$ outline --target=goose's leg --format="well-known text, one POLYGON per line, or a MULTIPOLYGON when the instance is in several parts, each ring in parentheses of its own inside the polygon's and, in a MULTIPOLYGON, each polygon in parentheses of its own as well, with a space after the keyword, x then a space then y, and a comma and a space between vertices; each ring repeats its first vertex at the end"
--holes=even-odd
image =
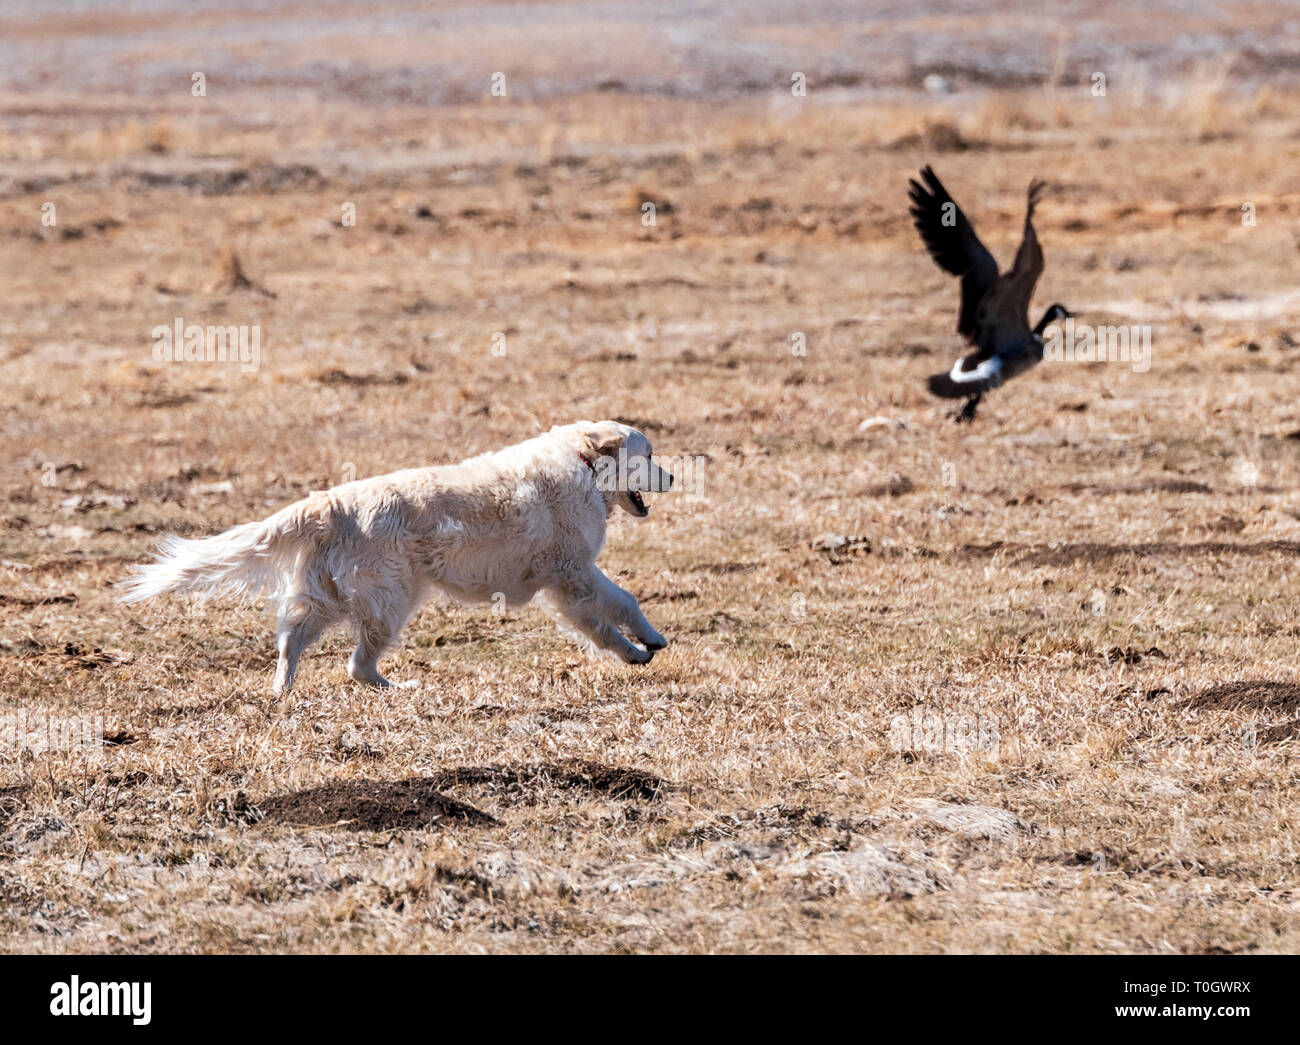
POLYGON ((967 400, 963 408, 955 417, 956 423, 972 423, 975 418, 977 408, 982 398, 982 393, 973 396, 967 400))

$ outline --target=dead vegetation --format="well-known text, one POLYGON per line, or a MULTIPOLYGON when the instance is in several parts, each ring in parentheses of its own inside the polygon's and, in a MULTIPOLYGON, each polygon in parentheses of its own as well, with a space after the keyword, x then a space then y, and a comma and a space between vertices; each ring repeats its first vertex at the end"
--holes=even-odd
MULTIPOLYGON (((92 759, 35 737, 0 748, 0 929, 10 951, 1054 951, 1297 951, 1297 672, 1300 530, 1300 301, 1294 289, 1300 93, 1250 87, 1251 60, 1154 79, 1112 73, 1104 98, 1091 95, 1083 40, 1015 83, 974 65, 812 73, 802 105, 783 78, 705 96, 658 89, 681 74, 643 44, 591 88, 550 96, 486 99, 439 66, 446 99, 409 98, 377 72, 251 120, 256 93, 156 104, 103 92, 84 106, 0 94, 0 230, 6 303, 0 338, 6 452, 0 470, 0 724, 95 721, 105 742, 92 759), (591 660, 558 637, 539 613, 431 605, 411 624, 385 672, 416 687, 373 694, 343 675, 348 636, 328 636, 288 699, 270 696, 271 624, 255 606, 181 599, 124 609, 112 585, 166 533, 210 534, 354 477, 471 455, 575 418, 607 415, 641 426, 661 454, 700 460, 699 488, 656 496, 644 525, 616 518, 602 561, 673 643, 643 671, 591 660), (1016 240, 1029 176, 1054 183, 1038 221, 1049 263, 1039 300, 1065 300, 1084 319, 1152 325, 1150 371, 1110 363, 1046 365, 988 400, 975 427, 953 426, 921 380, 954 357, 953 288, 926 258, 906 217, 905 178, 927 161, 970 203, 995 254, 1016 240), (148 332, 179 317, 198 325, 261 325, 260 368, 155 362, 148 332), (40 227, 44 201, 57 202, 60 225, 40 227)), ((1233 16, 1267 38, 1269 4, 1233 16)), ((571 53, 564 84, 592 72, 571 53)))

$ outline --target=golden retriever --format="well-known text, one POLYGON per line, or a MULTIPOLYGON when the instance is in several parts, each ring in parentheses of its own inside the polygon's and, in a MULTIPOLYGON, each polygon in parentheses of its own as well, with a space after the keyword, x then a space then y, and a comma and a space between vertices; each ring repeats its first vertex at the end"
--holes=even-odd
POLYGON ((330 625, 350 619, 359 637, 346 669, 353 679, 379 687, 389 685, 376 664, 433 587, 461 600, 523 605, 536 595, 561 626, 629 663, 646 664, 667 641, 647 620, 635 599, 595 567, 615 504, 638 518, 649 514, 642 493, 669 489, 674 478, 653 461, 650 441, 637 429, 612 421, 563 425, 530 440, 453 465, 403 470, 318 491, 267 518, 203 539, 166 538, 155 563, 142 566, 124 581, 126 603, 171 591, 227 591, 252 596, 266 593, 278 607, 276 693, 291 689, 302 652, 330 625), (619 630, 626 629, 641 645, 629 641, 619 630))

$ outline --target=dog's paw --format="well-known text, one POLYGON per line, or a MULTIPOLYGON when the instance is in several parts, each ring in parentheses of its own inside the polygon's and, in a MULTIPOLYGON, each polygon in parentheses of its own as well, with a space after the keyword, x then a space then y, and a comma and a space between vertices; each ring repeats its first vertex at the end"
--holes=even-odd
POLYGON ((656 632, 650 637, 642 639, 646 649, 652 652, 658 651, 667 647, 668 641, 663 636, 656 632))
POLYGON ((654 653, 654 649, 642 649, 632 645, 628 652, 624 654, 623 658, 626 663, 638 665, 643 665, 648 663, 653 659, 654 653))

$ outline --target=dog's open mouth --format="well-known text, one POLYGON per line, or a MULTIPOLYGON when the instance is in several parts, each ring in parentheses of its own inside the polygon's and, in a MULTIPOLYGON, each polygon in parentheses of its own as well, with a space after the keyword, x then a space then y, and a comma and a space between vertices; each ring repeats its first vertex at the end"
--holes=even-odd
POLYGON ((640 515, 644 516, 648 514, 648 508, 644 501, 642 494, 638 491, 631 489, 628 493, 628 498, 637 510, 640 515))

